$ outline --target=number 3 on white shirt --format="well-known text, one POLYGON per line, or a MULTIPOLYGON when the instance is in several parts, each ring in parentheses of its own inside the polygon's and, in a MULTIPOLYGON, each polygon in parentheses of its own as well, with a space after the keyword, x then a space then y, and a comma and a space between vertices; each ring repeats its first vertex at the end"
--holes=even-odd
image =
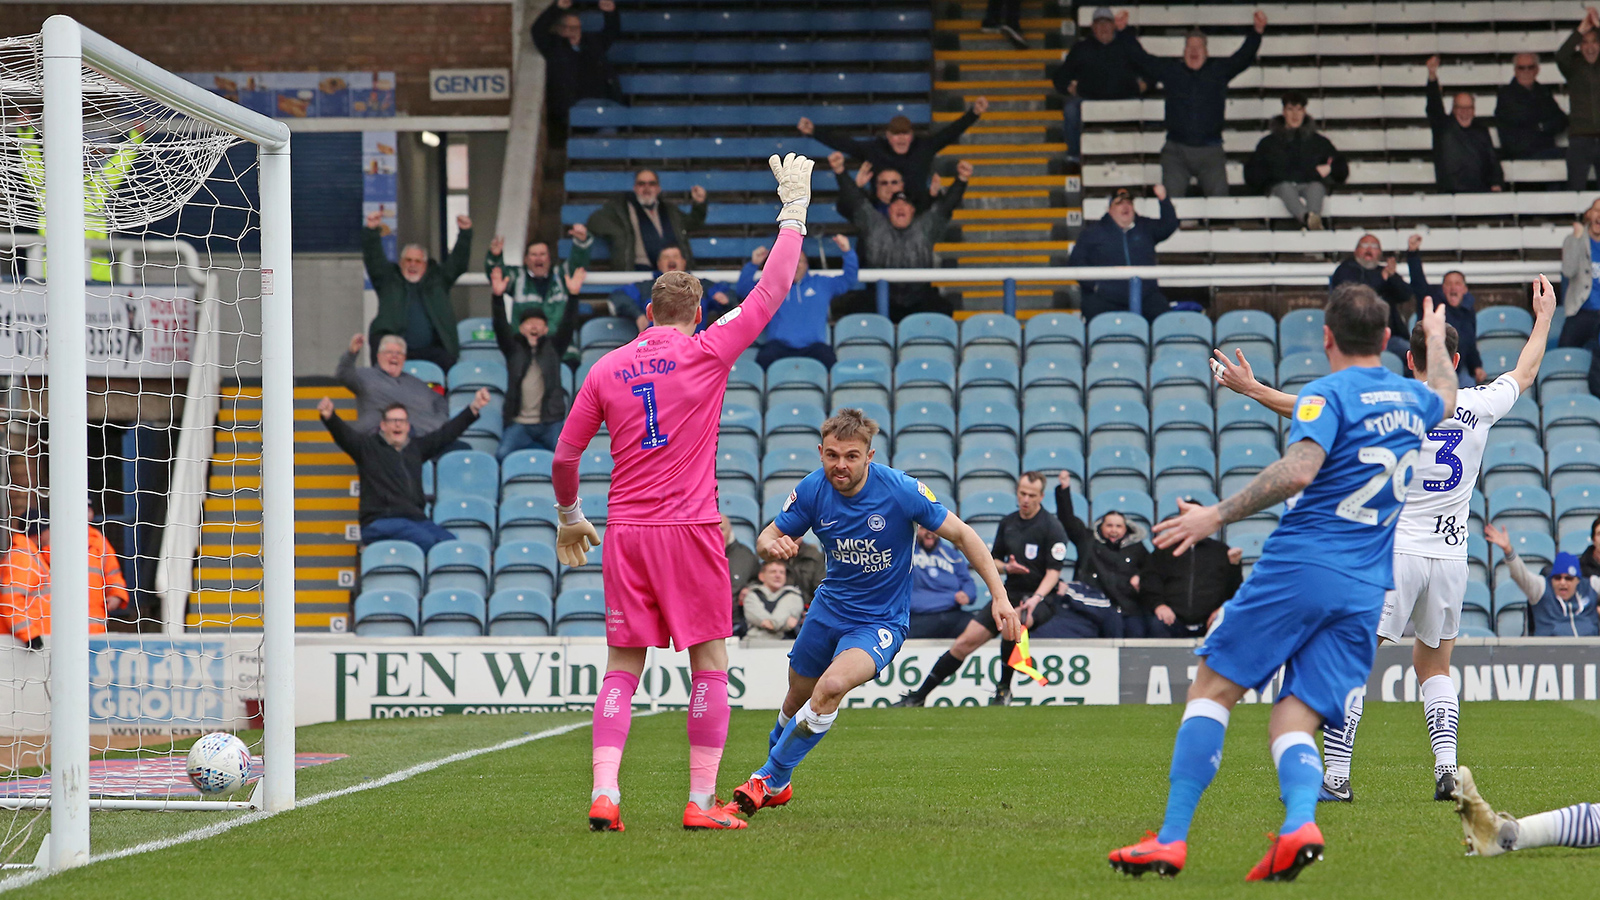
POLYGON ((1378 511, 1365 505, 1383 488, 1386 481, 1391 484, 1394 497, 1401 504, 1384 524, 1388 524, 1400 512, 1415 471, 1415 466, 1420 454, 1416 448, 1397 459, 1392 451, 1383 447, 1362 447, 1357 455, 1361 462, 1383 466, 1383 471, 1375 475, 1337 505, 1336 512, 1340 517, 1365 525, 1378 525, 1378 511))

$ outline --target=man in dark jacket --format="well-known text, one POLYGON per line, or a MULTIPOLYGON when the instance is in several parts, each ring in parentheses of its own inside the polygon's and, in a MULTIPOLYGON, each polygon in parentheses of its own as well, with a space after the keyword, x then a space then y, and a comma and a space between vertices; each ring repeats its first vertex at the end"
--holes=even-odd
POLYGON ((735 635, 742 637, 747 629, 743 607, 744 594, 749 586, 756 584, 762 563, 753 550, 738 541, 731 522, 724 513, 719 519, 729 571, 735 635))
POLYGON ((1291 91, 1282 98, 1283 113, 1271 121, 1269 133, 1259 141, 1244 170, 1245 181, 1253 190, 1278 196, 1290 214, 1306 228, 1317 231, 1322 228, 1321 209, 1328 190, 1348 179, 1349 167, 1343 155, 1338 152, 1330 140, 1316 130, 1313 120, 1306 112, 1306 97, 1298 91, 1291 91))
POLYGON ((1444 304, 1447 325, 1455 327, 1458 336, 1459 360, 1457 367, 1459 386, 1464 389, 1489 380, 1476 344, 1476 326, 1475 299, 1468 289, 1464 274, 1456 269, 1446 273, 1439 288, 1430 286, 1426 279, 1420 255, 1422 236, 1414 234, 1409 237, 1407 258, 1410 275, 1410 287, 1420 309, 1422 297, 1430 297, 1436 305, 1444 304))
POLYGON ((1567 150, 1567 189, 1577 191, 1585 188, 1591 168, 1600 166, 1600 14, 1591 6, 1581 23, 1556 52, 1555 57, 1558 67, 1565 77, 1571 113, 1569 123, 1569 144, 1567 150))
POLYGON ((1098 588, 1115 606, 1122 616, 1124 635, 1131 638, 1155 636, 1151 634, 1153 622, 1138 599, 1141 586, 1140 570, 1149 552, 1142 544, 1146 534, 1143 528, 1131 522, 1120 512, 1108 511, 1099 517, 1092 528, 1075 515, 1067 471, 1062 469, 1055 492, 1057 516, 1068 537, 1077 547, 1077 566, 1073 580, 1098 588))
POLYGON ((931 201, 929 186, 935 158, 941 149, 956 142, 988 109, 988 100, 980 96, 961 117, 926 136, 916 136, 909 118, 897 115, 889 121, 884 136, 875 138, 854 138, 841 129, 815 125, 809 118, 802 117, 796 126, 800 132, 835 150, 871 164, 874 170, 894 169, 903 176, 905 193, 917 210, 925 210, 931 201))
MULTIPOLYGON (((935 268, 934 245, 962 201, 972 169, 971 163, 959 162, 956 182, 941 194, 925 211, 918 213, 910 199, 904 193, 892 199, 885 214, 874 209, 845 170, 842 154, 836 152, 828 157, 839 187, 841 207, 849 211, 849 217, 859 233, 858 249, 863 268, 935 268)), ((890 287, 890 318, 896 322, 915 312, 952 312, 953 306, 928 283, 892 283, 890 287)), ((834 316, 877 311, 873 291, 865 290, 840 296, 831 308, 834 316)))
POLYGON ((1114 15, 1108 7, 1094 9, 1090 36, 1076 41, 1065 59, 1052 76, 1056 91, 1063 96, 1064 133, 1068 160, 1081 160, 1082 104, 1083 100, 1119 100, 1136 98, 1144 92, 1145 84, 1139 77, 1133 51, 1136 41, 1131 31, 1127 30, 1128 14, 1125 10, 1114 15))
POLYGON ((561 383, 562 357, 570 345, 578 303, 566 302, 562 320, 552 334, 542 305, 534 303, 524 305, 514 326, 508 318, 506 296, 512 283, 500 268, 496 268, 489 273, 492 291, 491 318, 498 345, 505 359, 507 382, 502 411, 503 427, 496 455, 501 462, 516 451, 532 447, 554 451, 568 410, 568 396, 561 383))
POLYGON ((1135 61, 1147 80, 1164 84, 1167 140, 1161 151, 1162 180, 1169 196, 1187 197, 1190 178, 1198 179, 1201 196, 1227 196, 1226 156, 1221 142, 1225 119, 1227 86, 1232 79, 1254 63, 1268 19, 1259 9, 1253 16, 1254 31, 1246 35, 1243 45, 1228 59, 1210 60, 1205 35, 1197 30, 1187 34, 1182 59, 1155 58, 1136 43, 1135 61))
POLYGON ((688 232, 704 225, 706 218, 706 191, 701 185, 693 185, 690 190, 691 206, 687 213, 660 199, 660 181, 656 173, 650 170, 636 172, 632 195, 610 199, 587 219, 587 229, 595 235, 606 239, 610 246, 610 268, 616 271, 651 271, 662 249, 668 246, 678 246, 684 254, 687 264, 692 264, 688 232))
POLYGON ((456 243, 442 265, 430 260, 421 245, 407 244, 402 248, 398 265, 389 261, 383 252, 380 211, 367 215, 362 237, 363 256, 367 277, 378 297, 378 311, 369 327, 369 341, 375 352, 384 335, 395 334, 406 339, 408 358, 431 361, 447 371, 455 363, 459 348, 456 317, 448 295, 452 287, 470 265, 472 226, 470 218, 464 215, 455 218, 459 231, 456 243))
POLYGON ((608 49, 621 34, 620 15, 613 0, 600 0, 598 6, 603 16, 603 28, 598 35, 584 35, 581 18, 573 9, 573 0, 556 0, 537 17, 532 26, 532 39, 546 62, 547 102, 553 126, 564 133, 569 110, 579 99, 604 98, 621 102, 623 98, 614 70, 607 58, 608 49))
POLYGON ((423 463, 442 454, 467 430, 490 400, 487 388, 480 388, 471 403, 441 428, 429 434, 412 437, 405 407, 397 403, 386 410, 378 432, 358 433, 340 419, 330 398, 322 398, 317 410, 337 445, 356 462, 361 486, 358 514, 363 544, 384 540, 402 540, 417 544, 424 552, 440 541, 455 539, 453 534, 427 518, 422 473, 423 463))
POLYGON ((1232 597, 1242 582, 1242 550, 1228 546, 1213 538, 1205 538, 1180 556, 1174 557, 1171 548, 1159 548, 1145 558, 1140 569, 1140 602, 1153 618, 1151 637, 1191 638, 1203 636, 1223 604, 1232 597))
POLYGON ((1438 79, 1439 56, 1432 56, 1427 61, 1426 113, 1433 135, 1433 159, 1438 189, 1445 193, 1474 193, 1502 190, 1504 181, 1498 155, 1487 127, 1475 119, 1475 100, 1470 93, 1460 92, 1453 97, 1451 113, 1447 115, 1444 110, 1441 88, 1438 79))
POLYGON ((1403 359, 1410 344, 1404 335, 1409 335, 1405 317, 1400 313, 1400 305, 1411 300, 1410 286, 1397 273, 1397 263, 1394 257, 1383 258, 1381 243, 1375 235, 1365 234, 1360 238, 1352 256, 1339 264, 1330 278, 1329 290, 1345 283, 1361 283, 1371 288, 1390 305, 1390 322, 1391 338, 1387 349, 1403 359))
MULTIPOLYGON (((1159 202, 1160 220, 1135 215, 1132 192, 1120 188, 1113 194, 1106 215, 1099 221, 1082 229, 1068 259, 1068 266, 1143 266, 1156 264, 1156 245, 1170 237, 1178 228, 1178 219, 1164 187, 1156 184, 1151 190, 1159 202)), ((1082 317, 1087 321, 1104 312, 1136 310, 1150 320, 1168 310, 1169 304, 1156 280, 1140 281, 1138 306, 1132 303, 1132 282, 1125 280, 1080 281, 1082 317)))
POLYGON ((1565 149, 1556 146, 1556 137, 1567 129, 1569 118, 1553 98, 1553 87, 1536 82, 1540 69, 1538 55, 1531 53, 1520 53, 1513 58, 1514 76, 1510 83, 1499 88, 1495 114, 1501 145, 1500 155, 1505 160, 1528 159, 1562 159, 1565 154, 1565 149))

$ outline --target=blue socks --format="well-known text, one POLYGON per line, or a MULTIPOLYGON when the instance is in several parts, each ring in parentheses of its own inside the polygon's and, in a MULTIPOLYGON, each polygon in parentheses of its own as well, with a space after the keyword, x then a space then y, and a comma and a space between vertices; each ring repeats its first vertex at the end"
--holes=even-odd
POLYGON ((1286 815, 1280 834, 1287 834, 1314 820, 1314 815, 1323 777, 1321 761, 1312 735, 1304 732, 1290 732, 1279 737, 1272 745, 1272 756, 1279 775, 1281 798, 1285 805, 1286 815))
POLYGON ((1164 822, 1158 836, 1160 842, 1185 841, 1201 795, 1211 783, 1220 765, 1225 734, 1229 717, 1229 710, 1213 700, 1200 699, 1188 702, 1175 742, 1169 777, 1170 787, 1164 822))
POLYGON ((769 754, 776 745, 783 735, 786 728, 792 719, 784 714, 780 706, 774 727, 769 734, 769 754))
POLYGON ((774 790, 780 790, 789 784, 794 769, 823 738, 837 717, 837 711, 825 715, 814 713, 808 700, 786 726, 770 751, 768 761, 753 774, 766 777, 774 790))

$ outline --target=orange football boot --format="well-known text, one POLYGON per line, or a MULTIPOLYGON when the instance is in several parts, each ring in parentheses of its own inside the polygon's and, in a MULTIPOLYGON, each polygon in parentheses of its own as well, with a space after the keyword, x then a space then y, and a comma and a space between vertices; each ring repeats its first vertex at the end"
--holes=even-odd
POLYGON ((1162 843, 1158 841, 1156 832, 1147 831, 1145 839, 1136 844, 1113 851, 1107 856, 1111 867, 1117 871, 1137 877, 1151 871, 1168 878, 1174 877, 1183 869, 1186 859, 1186 841, 1177 841, 1162 843))
POLYGON ((620 811, 618 805, 605 796, 601 796, 593 801, 589 813, 589 829, 596 832, 607 831, 624 832, 625 828, 620 818, 620 811))
POLYGON ((683 824, 684 830, 740 830, 748 827, 748 822, 734 816, 734 804, 723 804, 718 797, 710 809, 702 809, 692 801, 687 804, 684 813, 683 824))
POLYGON ((1270 836, 1273 842, 1271 849, 1246 876, 1246 881, 1293 881, 1305 867, 1323 858, 1324 840, 1319 828, 1314 822, 1308 822, 1290 833, 1270 836))
POLYGON ((748 816, 753 815, 759 809, 777 807, 787 804, 792 798, 792 783, 784 787, 781 791, 773 792, 770 787, 766 776, 752 775, 750 779, 734 791, 734 802, 742 813, 748 816))

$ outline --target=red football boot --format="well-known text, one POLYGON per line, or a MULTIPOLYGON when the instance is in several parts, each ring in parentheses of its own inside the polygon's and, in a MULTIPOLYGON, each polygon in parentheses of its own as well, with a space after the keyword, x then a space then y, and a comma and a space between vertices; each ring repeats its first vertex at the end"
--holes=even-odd
POLYGON ((734 790, 734 802, 745 816, 750 816, 760 809, 777 807, 787 804, 792 798, 792 784, 785 786, 781 791, 773 792, 770 788, 767 777, 752 775, 747 782, 734 790))
POLYGON ((1288 834, 1272 835, 1272 847, 1263 858, 1246 876, 1246 881, 1293 881, 1305 867, 1323 858, 1324 840, 1319 828, 1314 822, 1308 822, 1288 834))
POLYGON ((692 801, 687 804, 684 812, 683 823, 684 830, 738 830, 747 828, 749 823, 734 816, 734 804, 724 804, 717 798, 710 809, 702 809, 692 801))
POLYGON ((1164 844, 1158 841, 1156 832, 1147 831, 1145 839, 1137 844, 1115 850, 1108 855, 1109 862, 1114 870, 1137 877, 1151 871, 1168 878, 1176 876, 1183 869, 1186 858, 1186 841, 1175 841, 1164 844))
POLYGON ((624 832, 625 828, 620 818, 620 811, 618 805, 605 796, 601 796, 593 801, 589 813, 589 829, 596 832, 607 831, 624 832))

